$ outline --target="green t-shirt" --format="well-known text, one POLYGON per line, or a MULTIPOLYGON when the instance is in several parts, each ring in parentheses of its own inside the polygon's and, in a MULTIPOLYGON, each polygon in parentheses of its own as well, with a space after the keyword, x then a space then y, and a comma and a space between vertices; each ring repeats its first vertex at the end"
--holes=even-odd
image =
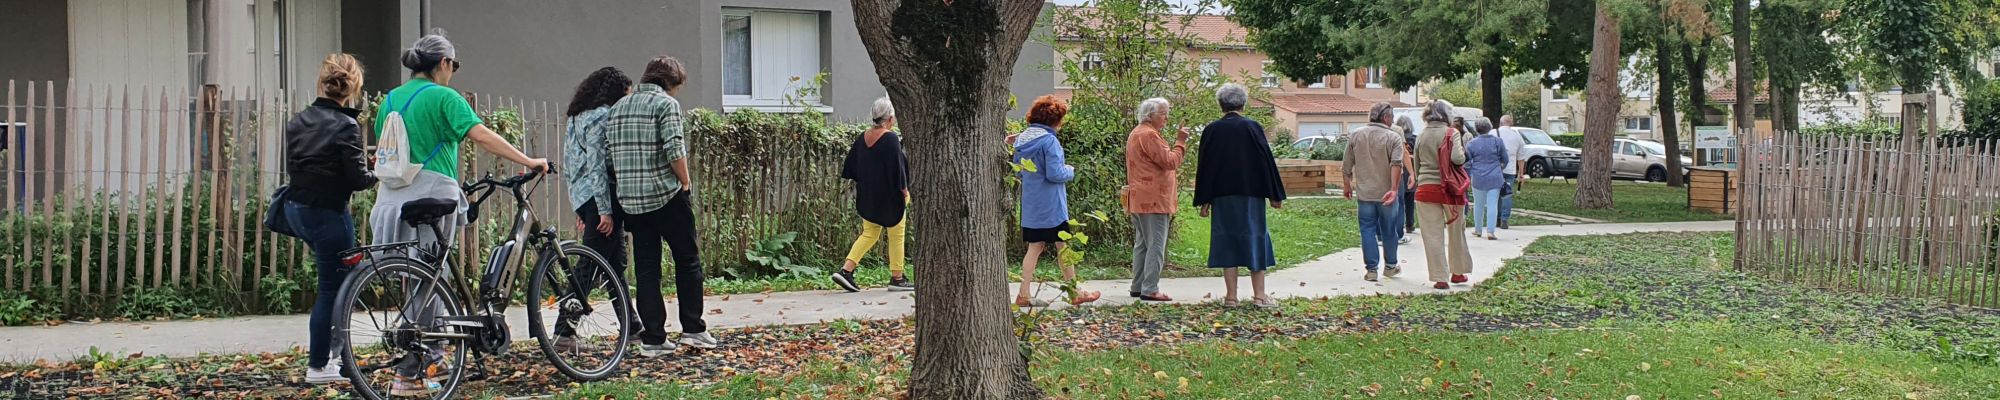
POLYGON ((460 143, 464 140, 470 129, 483 123, 463 96, 453 89, 440 85, 418 92, 422 88, 434 83, 427 78, 412 78, 403 85, 389 92, 376 118, 376 129, 378 141, 382 125, 391 111, 401 111, 407 133, 412 161, 423 164, 425 170, 434 171, 457 180, 458 158, 460 143))

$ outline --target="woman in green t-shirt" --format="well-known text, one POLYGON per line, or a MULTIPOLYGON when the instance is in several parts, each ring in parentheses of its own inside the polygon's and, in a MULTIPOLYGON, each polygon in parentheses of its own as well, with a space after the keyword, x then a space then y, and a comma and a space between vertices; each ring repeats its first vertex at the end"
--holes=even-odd
MULTIPOLYGON (((422 170, 409 185, 398 188, 379 185, 377 200, 369 218, 375 244, 420 240, 429 243, 450 242, 464 220, 465 203, 458 177, 460 142, 470 141, 479 148, 512 162, 548 173, 548 160, 541 158, 530 158, 483 124, 464 97, 448 85, 462 64, 456 57, 455 46, 440 34, 425 35, 402 53, 401 64, 415 75, 403 85, 390 91, 378 111, 376 131, 378 135, 390 111, 398 111, 404 121, 412 161, 423 165, 422 170), (403 203, 427 198, 458 200, 459 212, 444 219, 449 225, 440 227, 445 237, 437 238, 428 228, 420 230, 399 221, 403 203)), ((431 390, 422 376, 427 363, 413 360, 396 367, 400 377, 391 390, 393 396, 420 395, 431 390)), ((411 307, 405 310, 413 320, 428 320, 427 312, 436 312, 436 307, 411 307)), ((432 359, 441 359, 443 354, 434 354, 432 359)))

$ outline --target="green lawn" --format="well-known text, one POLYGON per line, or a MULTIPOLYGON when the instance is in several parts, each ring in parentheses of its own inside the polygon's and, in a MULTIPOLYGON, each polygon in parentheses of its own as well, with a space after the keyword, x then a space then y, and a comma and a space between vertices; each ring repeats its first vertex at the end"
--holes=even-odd
MULTIPOLYGON (((1663 184, 1619 181, 1613 181, 1613 196, 1614 208, 1602 210, 1587 210, 1574 208, 1575 180, 1552 181, 1546 180, 1530 180, 1515 196, 1515 208, 1615 222, 1662 222, 1730 220, 1730 216, 1687 210, 1687 191, 1683 188, 1668 187, 1663 184)), ((1548 222, 1544 221, 1527 221, 1525 225, 1548 222)))
MULTIPOLYGON (((1046 311, 1035 341, 1032 374, 1051 399, 1129 398, 1436 398, 1637 398, 2000 399, 2000 310, 1966 308, 1923 299, 1901 299, 1788 284, 1730 270, 1735 241, 1725 233, 1656 233, 1542 238, 1476 290, 1452 295, 1290 298, 1276 311, 1202 304, 1092 307, 1046 311)), ((775 398, 854 399, 897 398, 906 391, 914 340, 910 319, 718 330, 725 347, 649 359, 630 359, 614 381, 578 385, 562 379, 527 345, 487 363, 493 378, 468 384, 467 399, 554 394, 559 398, 775 398)), ((299 398, 342 398, 342 394, 295 381, 302 353, 217 355, 180 359, 109 354, 46 364, 0 365, 0 386, 26 384, 28 396, 160 397, 162 393, 299 398)))
MULTIPOLYGON (((1201 306, 1142 306, 1072 310, 1057 315, 1042 329, 1059 346, 1036 353, 1034 372, 1037 384, 1053 398, 1501 398, 1797 398, 2000 399, 2000 311, 1965 308, 1929 301, 1823 290, 1766 280, 1727 269, 1735 245, 1729 234, 1666 233, 1541 239, 1493 279, 1472 292, 1455 295, 1340 297, 1287 300, 1279 313, 1201 306)), ((907 390, 907 349, 873 357, 820 358, 782 376, 745 375, 704 387, 634 383, 586 384, 557 398, 647 397, 682 398, 893 398, 907 390)))
MULTIPOLYGON (((1035 380, 1051 398, 1329 399, 1378 397, 1427 399, 1502 398, 1678 399, 1687 398, 1916 399, 1989 399, 1999 395, 2000 367, 1938 360, 1921 355, 1860 346, 1830 344, 1796 336, 1757 333, 1727 324, 1675 324, 1669 326, 1517 331, 1492 333, 1412 332, 1337 335, 1250 343, 1216 342, 1174 347, 1153 346, 1097 352, 1059 354, 1035 370, 1035 380)), ((892 398, 906 390, 903 376, 879 376, 883 364, 815 362, 793 377, 744 377, 705 388, 639 383, 591 384, 555 397, 559 399, 643 398, 892 398)))

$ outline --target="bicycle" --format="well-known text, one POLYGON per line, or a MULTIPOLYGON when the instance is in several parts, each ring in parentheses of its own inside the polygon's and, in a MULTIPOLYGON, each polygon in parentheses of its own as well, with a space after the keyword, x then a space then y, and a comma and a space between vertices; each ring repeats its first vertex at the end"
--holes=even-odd
MULTIPOLYGON (((483 357, 507 354, 513 341, 506 314, 526 248, 536 257, 524 299, 530 335, 536 339, 544 355, 563 373, 576 381, 593 381, 609 377, 626 355, 636 325, 623 275, 599 254, 573 241, 559 239, 555 230, 535 219, 522 187, 533 181, 538 185, 541 173, 530 172, 497 182, 490 174, 461 188, 471 200, 466 218, 477 220, 479 207, 499 189, 507 189, 516 200, 515 218, 507 242, 496 248, 482 271, 472 312, 463 311, 457 295, 470 292, 464 280, 453 279, 449 265, 456 247, 435 239, 428 245, 419 240, 360 247, 340 254, 346 264, 356 268, 343 284, 333 315, 345 315, 336 322, 343 370, 362 398, 407 397, 450 398, 467 377, 481 372, 464 368, 467 352, 483 357), (600 325, 610 323, 608 332, 583 332, 584 324, 600 325), (603 302, 592 301, 595 293, 606 295, 603 302), (543 308, 556 311, 551 321, 543 308), (609 317, 593 313, 609 310, 609 317)), ((400 221, 421 231, 428 228, 434 238, 444 238, 441 221, 456 212, 456 199, 420 199, 403 204, 400 221)))

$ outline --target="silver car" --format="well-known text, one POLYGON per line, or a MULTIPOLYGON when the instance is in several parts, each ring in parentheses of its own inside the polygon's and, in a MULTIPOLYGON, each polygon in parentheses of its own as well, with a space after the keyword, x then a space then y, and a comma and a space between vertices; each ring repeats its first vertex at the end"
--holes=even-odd
MULTIPOLYGON (((1613 144, 1612 169, 1613 177, 1658 182, 1666 182, 1668 173, 1664 145, 1657 142, 1623 139, 1616 139, 1613 144)), ((1685 175, 1689 171, 1685 168, 1692 164, 1692 159, 1684 156, 1681 160, 1681 174, 1685 175)))

